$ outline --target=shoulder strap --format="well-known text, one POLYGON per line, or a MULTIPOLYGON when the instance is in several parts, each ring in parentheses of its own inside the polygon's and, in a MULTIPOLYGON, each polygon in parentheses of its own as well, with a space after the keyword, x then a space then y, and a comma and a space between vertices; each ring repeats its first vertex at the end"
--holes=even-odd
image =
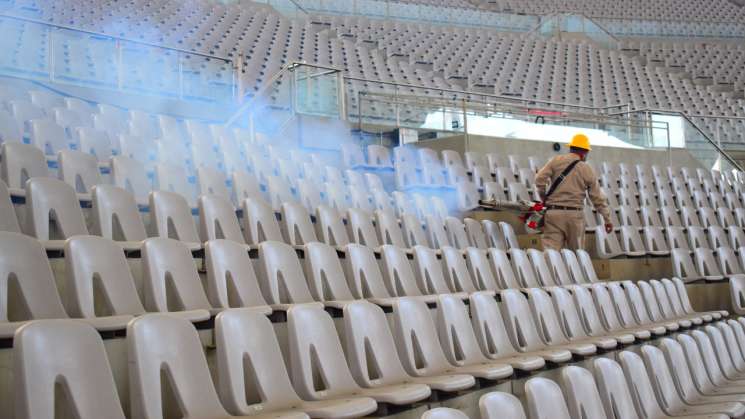
POLYGON ((574 168, 581 160, 578 159, 573 162, 567 166, 559 176, 551 185, 544 198, 544 201, 553 193, 574 168))

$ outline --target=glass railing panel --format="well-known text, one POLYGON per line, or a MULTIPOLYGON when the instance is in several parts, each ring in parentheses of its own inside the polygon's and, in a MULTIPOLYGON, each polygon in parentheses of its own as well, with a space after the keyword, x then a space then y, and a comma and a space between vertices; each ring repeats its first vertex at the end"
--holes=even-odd
POLYGON ((220 101, 226 98, 230 98, 235 97, 235 93, 236 80, 234 80, 235 72, 232 63, 228 61, 220 60, 205 56, 195 55, 184 53, 180 53, 180 66, 182 75, 182 96, 186 99, 191 99, 209 101, 220 101))
POLYGON ((0 52, 0 72, 6 75, 24 77, 36 79, 48 79, 50 75, 49 45, 50 27, 41 24, 8 18, 0 16, 0 52))
POLYGON ((118 80, 121 69, 119 65, 120 61, 117 52, 117 41, 111 38, 66 29, 54 28, 50 32, 51 55, 52 71, 51 79, 56 82, 63 82, 83 86, 114 88, 118 88, 118 80))

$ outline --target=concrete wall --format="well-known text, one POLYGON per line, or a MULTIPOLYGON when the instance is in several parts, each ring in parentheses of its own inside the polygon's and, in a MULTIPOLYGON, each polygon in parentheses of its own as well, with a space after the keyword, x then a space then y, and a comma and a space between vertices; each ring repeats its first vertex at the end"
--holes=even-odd
MULTIPOLYGON (((420 141, 414 144, 420 147, 428 147, 440 151, 447 149, 454 150, 463 153, 467 151, 486 153, 499 153, 504 155, 535 156, 547 160, 557 154, 566 152, 566 148, 562 143, 562 149, 558 153, 553 150, 553 143, 541 141, 509 139, 483 136, 469 135, 467 141, 463 134, 450 137, 420 141)), ((597 162, 606 161, 618 163, 622 162, 635 164, 640 163, 650 165, 654 164, 664 166, 671 164, 678 167, 700 167, 699 163, 684 149, 672 149, 670 154, 665 150, 645 150, 594 146, 588 160, 597 162)))

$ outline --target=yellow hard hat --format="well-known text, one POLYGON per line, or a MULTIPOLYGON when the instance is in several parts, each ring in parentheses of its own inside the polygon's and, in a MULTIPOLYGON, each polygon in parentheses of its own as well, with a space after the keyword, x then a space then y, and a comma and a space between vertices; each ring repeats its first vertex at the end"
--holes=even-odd
POLYGON ((579 133, 574 135, 568 146, 586 150, 589 151, 591 150, 589 139, 585 134, 579 133))

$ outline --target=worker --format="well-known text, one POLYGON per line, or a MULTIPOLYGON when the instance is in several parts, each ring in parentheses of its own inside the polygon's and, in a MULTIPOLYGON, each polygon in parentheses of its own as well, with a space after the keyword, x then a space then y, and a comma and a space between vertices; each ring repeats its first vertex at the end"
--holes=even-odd
POLYGON ((584 248, 585 224, 583 213, 585 198, 588 194, 595 209, 603 217, 605 230, 609 234, 614 228, 610 218, 608 202, 599 185, 598 179, 593 168, 585 162, 591 149, 588 137, 581 133, 574 136, 568 145, 569 153, 552 158, 536 175, 535 184, 547 210, 545 214, 542 241, 544 249, 554 249, 558 250, 565 248, 575 250, 584 248), (550 191, 549 185, 559 181, 554 191, 550 191), (574 162, 574 167, 560 180, 563 174, 574 162), (545 196, 550 192, 550 196, 545 196))

